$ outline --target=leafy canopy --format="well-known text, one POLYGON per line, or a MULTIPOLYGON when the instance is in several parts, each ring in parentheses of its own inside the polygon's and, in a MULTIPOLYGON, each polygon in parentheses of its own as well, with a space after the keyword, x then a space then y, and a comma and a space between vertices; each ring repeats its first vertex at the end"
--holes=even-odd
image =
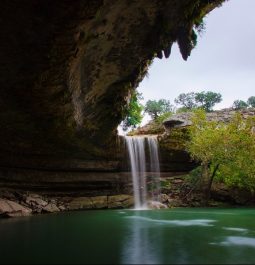
POLYGON ((246 109, 248 106, 248 105, 245 101, 241 100, 235 100, 233 103, 233 104, 232 108, 236 110, 246 109))
POLYGON ((160 116, 161 115, 167 112, 171 112, 173 110, 173 106, 171 104, 169 100, 163 99, 159 99, 161 100, 151 100, 147 101, 145 106, 144 111, 148 113, 151 117, 154 120, 160 116))
POLYGON ((206 111, 207 112, 212 111, 212 109, 216 103, 220 103, 222 100, 222 96, 220 93, 216 93, 211 91, 206 92, 202 91, 203 92, 196 93, 195 96, 195 100, 199 107, 200 107, 206 111))
POLYGON ((252 96, 248 98, 247 103, 249 106, 255 108, 255 96, 252 96))
POLYGON ((245 109, 249 107, 255 108, 255 96, 252 96, 248 98, 247 102, 246 102, 242 100, 235 100, 233 103, 232 108, 236 110, 238 110, 245 109))
MULTIPOLYGON (((241 115, 237 113, 229 123, 210 121, 207 122, 205 112, 200 110, 196 111, 192 120, 193 124, 190 128, 190 140, 187 144, 187 148, 193 158, 201 163, 204 171, 202 175, 204 178, 208 177, 208 172, 213 172, 216 167, 218 170, 218 174, 225 183, 232 185, 249 188, 254 191, 255 187, 255 169, 254 165, 255 157, 255 137, 254 133, 255 123, 255 117, 250 117, 244 120, 241 115), (206 167, 208 170, 206 173, 206 167)), ((212 182, 213 177, 211 174, 211 180, 209 177, 207 181, 212 182)))
POLYGON ((131 95, 130 101, 127 109, 127 113, 125 118, 123 122, 122 123, 122 127, 125 132, 128 128, 132 128, 132 129, 136 128, 136 126, 140 124, 143 118, 142 112, 144 107, 143 106, 140 102, 143 98, 142 99, 142 94, 137 92, 138 91, 134 91, 131 95))
POLYGON ((182 105, 185 108, 189 110, 190 110, 197 107, 197 105, 195 101, 195 94, 194 92, 190 92, 188 93, 182 93, 174 100, 176 104, 182 105))
POLYGON ((201 108, 205 110, 207 112, 212 111, 212 109, 216 103, 218 103, 222 101, 222 96, 220 93, 216 93, 211 91, 206 92, 202 91, 203 92, 198 92, 196 93, 192 92, 186 93, 182 93, 175 99, 175 103, 180 105, 185 109, 189 110, 197 108, 201 108))

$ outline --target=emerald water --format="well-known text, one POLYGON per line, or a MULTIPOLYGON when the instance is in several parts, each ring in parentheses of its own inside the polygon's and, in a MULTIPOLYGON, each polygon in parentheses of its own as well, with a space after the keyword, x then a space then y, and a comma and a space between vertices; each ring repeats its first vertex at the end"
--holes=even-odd
POLYGON ((126 210, 115 210, 72 212, 15 219, 0 219, 0 263, 21 263, 25 264, 34 263, 63 264, 86 263, 137 264, 141 263, 146 264, 173 263, 178 264, 186 263, 218 264, 228 264, 255 263, 255 209, 187 209, 146 210, 142 211, 126 210))

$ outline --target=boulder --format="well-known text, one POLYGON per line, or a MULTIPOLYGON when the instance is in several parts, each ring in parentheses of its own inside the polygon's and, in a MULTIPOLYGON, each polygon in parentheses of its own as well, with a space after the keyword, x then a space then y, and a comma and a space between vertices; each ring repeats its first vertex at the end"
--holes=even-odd
POLYGON ((48 213, 59 212, 60 210, 55 204, 51 203, 50 203, 42 209, 43 212, 48 213))
POLYGON ((148 201, 148 208, 151 209, 164 209, 168 208, 167 205, 164 204, 160 202, 156 201, 148 201))
POLYGON ((162 193, 161 195, 160 193, 160 201, 161 203, 165 203, 169 201, 170 197, 166 194, 162 193))
POLYGON ((94 197, 91 197, 92 205, 93 203, 93 208, 100 209, 107 208, 107 196, 98 196, 94 197))
POLYGON ((74 198, 69 202, 67 203, 67 207, 69 210, 73 210, 88 209, 92 209, 93 207, 93 203, 91 199, 89 198, 91 197, 76 197, 78 198, 74 198))
POLYGON ((65 211, 66 209, 66 207, 62 205, 61 205, 58 207, 60 211, 65 211))
POLYGON ((0 200, 0 216, 11 217, 16 217, 27 216, 31 215, 32 211, 32 210, 17 203, 9 200, 1 199, 0 200))
POLYGON ((115 208, 129 208, 133 206, 134 205, 134 201, 133 196, 129 195, 116 195, 112 196, 109 196, 108 199, 108 208, 114 209, 115 208))
POLYGON ((36 206, 42 208, 46 206, 47 206, 48 202, 47 202, 44 200, 38 195, 34 196, 32 194, 30 195, 27 197, 26 196, 25 203, 28 205, 32 206, 36 206))

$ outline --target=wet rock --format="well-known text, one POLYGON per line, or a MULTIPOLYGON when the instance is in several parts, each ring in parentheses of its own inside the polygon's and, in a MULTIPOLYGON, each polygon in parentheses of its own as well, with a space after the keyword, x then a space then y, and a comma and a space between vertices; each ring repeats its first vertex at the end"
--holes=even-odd
POLYGON ((43 212, 48 213, 59 212, 60 210, 55 204, 51 203, 50 203, 42 209, 43 212))
POLYGON ((133 206, 134 205, 134 201, 133 196, 129 195, 115 195, 113 196, 109 196, 108 199, 108 208, 113 208, 111 209, 118 208, 129 208, 133 206))
POLYGON ((3 198, 8 200, 15 201, 17 199, 14 193, 7 190, 1 190, 0 193, 0 198, 3 198))
POLYGON ((89 198, 91 197, 78 197, 71 200, 71 201, 67 203, 67 208, 70 210, 89 209, 92 209, 93 207, 93 203, 91 199, 89 198))
POLYGON ((182 201, 180 199, 176 198, 177 199, 171 198, 170 198, 168 202, 168 206, 169 208, 174 207, 181 207, 182 203, 182 201))
POLYGON ((163 203, 167 203, 169 201, 170 197, 166 194, 162 193, 161 195, 160 193, 160 202, 163 203))
MULTIPOLYGON (((26 206, 32 209, 33 213, 38 214, 42 212, 44 207, 46 207, 48 204, 48 202, 42 198, 43 197, 37 194, 23 194, 21 197, 20 203, 24 206, 26 206)), ((47 210, 44 212, 48 212, 47 210)))
POLYGON ((91 197, 91 201, 92 201, 93 208, 100 209, 107 208, 107 196, 98 196, 94 197, 91 197))
POLYGON ((160 202, 156 201, 148 201, 148 208, 151 209, 164 209, 168 208, 167 205, 164 204, 160 202))
POLYGON ((66 209, 66 207, 62 205, 61 205, 58 207, 60 211, 65 211, 66 209))
POLYGON ((52 204, 57 204, 57 203, 56 199, 52 199, 48 202, 52 204))
POLYGON ((32 210, 17 203, 9 200, 1 199, 0 200, 0 216, 9 217, 16 217, 27 216, 31 215, 32 211, 32 210))
POLYGON ((180 178, 177 178, 172 180, 172 184, 179 184, 183 183, 184 180, 180 178))
POLYGON ((40 207, 44 208, 43 207, 47 206, 48 202, 44 200, 39 196, 35 196, 31 195, 27 197, 26 196, 25 202, 26 204, 31 206, 33 207, 37 206, 40 207))

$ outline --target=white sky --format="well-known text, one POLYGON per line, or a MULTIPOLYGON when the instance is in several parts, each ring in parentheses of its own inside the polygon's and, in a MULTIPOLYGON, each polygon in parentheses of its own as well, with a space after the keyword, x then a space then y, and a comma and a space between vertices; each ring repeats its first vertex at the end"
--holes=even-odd
MULTIPOLYGON (((170 100, 173 104, 175 98, 181 93, 212 90, 211 91, 222 93, 223 101, 215 106, 215 109, 230 107, 235 99, 240 99, 246 101, 248 97, 255 96, 255 19, 254 15, 255 5, 255 0, 230 0, 221 7, 214 10, 205 18, 206 26, 205 32, 199 37, 197 46, 192 52, 187 62, 183 60, 179 51, 177 44, 173 46, 171 55, 169 59, 155 59, 149 71, 149 76, 144 79, 139 86, 138 91, 143 93, 144 98, 143 103, 150 99, 157 99, 164 98, 170 100)), ((144 119, 143 124, 148 120, 148 116, 144 119)))

